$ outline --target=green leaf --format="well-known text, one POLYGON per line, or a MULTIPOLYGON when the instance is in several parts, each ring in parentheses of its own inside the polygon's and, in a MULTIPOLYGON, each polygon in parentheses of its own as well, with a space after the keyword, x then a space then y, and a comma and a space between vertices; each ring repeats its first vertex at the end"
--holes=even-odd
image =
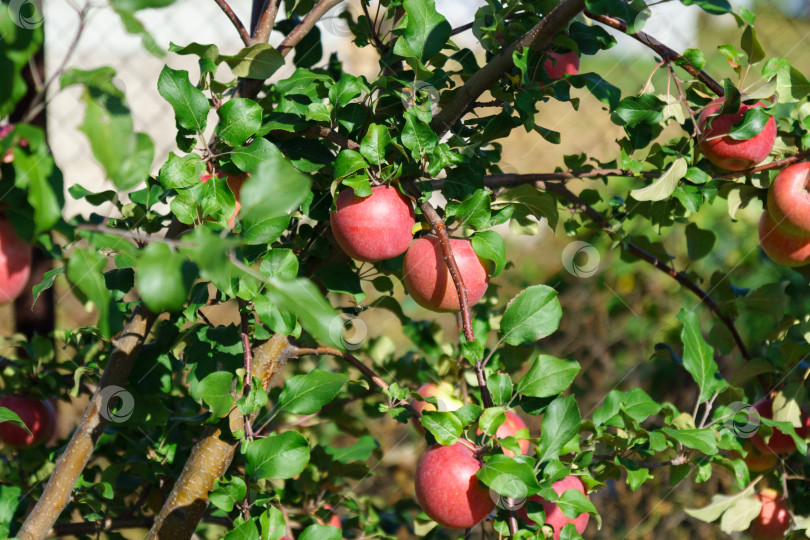
POLYGON ((645 187, 632 190, 630 194, 636 201, 660 201, 666 199, 672 195, 679 183, 684 177, 688 168, 688 161, 683 157, 678 157, 660 177, 651 184, 645 187))
POLYGON ((310 281, 304 278, 287 281, 272 277, 268 282, 268 288, 266 294, 270 302, 287 311, 295 314, 299 319, 303 327, 317 340, 328 345, 338 347, 342 347, 342 319, 321 294, 317 287, 310 281), (341 321, 335 332, 335 320, 341 321))
POLYGON ((8 422, 13 424, 23 429, 30 435, 31 433, 27 426, 17 414, 13 411, 9 409, 4 407, 0 407, 0 423, 8 422))
POLYGON ((496 405, 502 406, 507 404, 511 399, 513 391, 513 385, 511 379, 507 374, 499 373, 494 373, 488 377, 488 386, 493 400, 496 405))
POLYGON ((193 264, 180 254, 172 250, 167 244, 158 242, 147 245, 139 258, 136 269, 137 287, 142 299, 149 309, 156 313, 166 311, 175 312, 181 310, 185 304, 197 273, 193 264))
POLYGON ((485 228, 489 226, 491 217, 490 206, 490 192, 479 189, 458 205, 455 212, 455 216, 460 226, 471 228, 475 230, 485 228))
POLYGON ((484 410, 479 420, 479 427, 482 432, 490 436, 495 436, 498 429, 506 420, 505 412, 502 407, 491 407, 484 410))
POLYGON ((55 280, 58 276, 63 274, 67 271, 65 265, 51 270, 49 270, 44 273, 42 280, 39 284, 33 286, 32 293, 33 297, 32 306, 36 303, 39 295, 44 291, 52 287, 55 280))
POLYGON ((370 90, 362 77, 357 77, 347 73, 343 73, 338 81, 329 88, 328 94, 330 103, 337 109, 341 109, 347 105, 355 98, 359 96, 364 92, 368 93, 370 90))
POLYGON ((765 58, 765 53, 757 37, 756 31, 752 26, 747 25, 743 32, 741 39, 741 47, 748 57, 749 64, 753 65, 759 62, 765 58))
POLYGON ((701 71, 706 64, 706 60, 704 55, 702 51, 698 49, 693 48, 689 48, 684 51, 683 56, 694 68, 701 71))
POLYGON ((250 178, 246 179, 241 189, 240 198, 242 206, 239 216, 244 219, 254 219, 276 217, 284 215, 297 208, 310 192, 311 178, 300 173, 284 157, 272 156, 260 163, 250 178))
POLYGON ((262 108, 257 102, 244 98, 233 98, 220 107, 217 111, 220 121, 217 131, 221 140, 234 147, 244 144, 247 139, 253 135, 261 128, 262 120, 262 108))
POLYGON ((636 387, 624 393, 620 393, 621 395, 620 401, 622 410, 636 422, 641 423, 651 416, 659 413, 662 407, 659 403, 652 399, 643 389, 636 387))
POLYGON ((539 190, 532 185, 525 184, 521 186, 506 189, 499 193, 495 202, 492 203, 493 207, 504 205, 510 205, 515 208, 513 216, 517 218, 525 216, 533 216, 539 219, 545 217, 548 221, 549 225, 552 229, 556 228, 558 217, 557 203, 553 196, 539 190))
POLYGON ((492 456, 476 474, 477 478, 494 491, 502 496, 523 499, 537 492, 539 487, 535 474, 530 464, 525 461, 519 461, 502 454, 497 454, 492 456))
POLYGON ((224 371, 219 371, 208 374, 197 386, 196 392, 209 408, 213 416, 218 417, 222 417, 228 414, 234 405, 234 398, 231 393, 233 388, 234 374, 224 371))
POLYGON ((715 236, 713 232, 700 229, 695 223, 689 223, 686 228, 686 235, 688 255, 693 260, 697 260, 702 258, 709 254, 713 250, 715 242, 715 236))
POLYGON ((123 321, 120 312, 114 308, 110 291, 107 287, 102 273, 106 265, 106 257, 94 250, 76 250, 67 261, 67 278, 96 306, 99 315, 98 330, 104 338, 109 338, 119 330, 123 321))
POLYGON ((356 272, 344 262, 335 262, 326 264, 317 271, 315 276, 317 280, 321 281, 330 292, 349 294, 359 303, 364 299, 366 295, 362 290, 360 278, 356 272))
POLYGON ((63 179, 60 170, 56 167, 50 155, 31 155, 16 148, 14 153, 15 187, 26 191, 27 201, 33 208, 33 218, 35 227, 34 234, 36 236, 54 227, 59 221, 62 216, 62 208, 65 204, 63 190, 63 179))
POLYGON ((719 518, 722 514, 735 505, 737 501, 746 498, 751 498, 754 492, 755 486, 751 484, 749 487, 733 495, 729 496, 717 494, 712 497, 710 504, 700 509, 686 508, 685 511, 688 515, 705 522, 712 522, 719 518))
POLYGON ((225 62, 231 69, 234 75, 242 78, 264 80, 268 79, 285 63, 284 58, 276 48, 266 43, 258 43, 249 47, 243 49, 234 56, 221 56, 220 60, 225 62))
POLYGON ((165 164, 161 167, 159 175, 159 180, 162 186, 168 189, 178 189, 198 185, 201 181, 200 177, 205 171, 205 166, 198 154, 190 154, 180 157, 169 151, 169 157, 165 164))
POLYGON ((325 405, 333 400, 348 379, 347 375, 316 369, 307 374, 294 376, 286 382, 283 390, 278 399, 278 408, 297 414, 315 414, 325 405))
POLYGON ((718 377, 718 368, 714 358, 714 350, 705 340, 700 331, 696 313, 682 309, 677 318, 684 324, 681 334, 681 339, 684 345, 683 362, 684 367, 692 376, 699 388, 699 395, 698 399, 700 402, 707 401, 715 392, 719 392, 728 387, 728 382, 718 377))
POLYGON ((473 249, 478 256, 480 258, 492 261, 495 265, 495 269, 491 274, 492 277, 498 276, 505 266, 506 262, 505 251, 505 245, 502 237, 497 232, 489 230, 475 233, 472 238, 471 242, 473 249))
POLYGON ((558 458, 563 448, 578 432, 581 418, 578 406, 573 396, 557 397, 547 408, 541 427, 541 435, 538 447, 537 461, 540 463, 558 458))
POLYGON ((439 138, 428 125, 420 120, 413 108, 405 111, 405 123, 401 135, 402 144, 411 151, 411 155, 416 159, 419 159, 438 144, 439 138))
POLYGON ((120 97, 88 88, 85 92, 84 99, 86 106, 85 117, 80 129, 89 139, 94 156, 118 189, 129 190, 144 182, 149 175, 154 155, 154 145, 147 135, 133 132, 133 121, 128 108, 120 97))
POLYGON ((405 0, 402 4, 407 15, 397 29, 401 34, 394 47, 394 54, 408 58, 414 58, 424 63, 441 51, 451 35, 452 29, 444 17, 435 10, 434 0, 405 0))
POLYGON ((371 124, 368 129, 366 136, 362 139, 361 144, 360 152, 371 164, 382 164, 386 162, 386 149, 391 141, 391 137, 386 127, 378 124, 371 124))
POLYGON ((226 534, 223 538, 223 540, 261 540, 261 538, 254 518, 237 525, 226 534))
POLYGON ((660 124, 663 120, 663 109, 666 103, 653 94, 644 94, 638 97, 632 96, 626 98, 621 101, 613 112, 614 117, 613 120, 620 125, 631 126, 641 123, 652 124, 660 124))
POLYGON ((758 135, 763 131, 771 116, 764 107, 754 107, 747 110, 743 118, 729 130, 728 136, 735 140, 748 140, 758 135))
POLYGON ((502 318, 500 332, 505 343, 515 345, 537 341, 553 333, 558 328, 562 315, 561 307, 555 290, 545 285, 536 285, 525 289, 510 301, 502 318))
POLYGON ((314 524, 305 529, 298 538, 300 540, 342 540, 342 533, 341 529, 335 527, 324 525, 314 524))
POLYGON ((256 138, 248 145, 234 148, 230 153, 231 160, 241 171, 249 173, 254 171, 262 161, 273 158, 283 158, 282 154, 276 145, 263 138, 256 138))
POLYGON ((461 421, 456 415, 451 412, 433 411, 426 411, 422 413, 422 424, 424 428, 431 432, 439 443, 446 446, 454 444, 461 435, 463 427, 461 421))
POLYGON ((527 372, 519 381, 517 387, 517 392, 524 395, 541 398, 554 396, 562 392, 570 386, 581 368, 580 364, 576 361, 559 359, 548 355, 540 355, 534 362, 527 372))
POLYGON ((373 452, 381 446, 375 439, 368 435, 363 435, 356 443, 350 446, 342 448, 336 448, 329 446, 324 446, 324 451, 333 458, 332 459, 341 463, 349 463, 358 461, 363 462, 367 461, 373 452))
POLYGON ((583 513, 592 513, 596 515, 597 511, 595 507, 585 494, 576 489, 567 489, 560 497, 559 501, 556 503, 566 517, 570 518, 574 518, 583 513))
POLYGON ((165 65, 158 79, 158 92, 173 108, 177 125, 181 128, 202 134, 206 126, 208 112, 210 108, 209 102, 201 90, 190 83, 188 72, 183 70, 174 70, 165 65))
POLYGON ((344 179, 342 183, 352 189, 357 197, 369 197, 373 192, 370 182, 367 176, 363 174, 359 174, 344 179))
POLYGON ((710 428, 700 429, 689 429, 679 430, 665 427, 660 430, 672 438, 689 448, 693 448, 701 452, 706 455, 713 455, 718 452, 716 440, 714 431, 710 428))
POLYGON ((274 479, 288 479, 298 475, 306 468, 310 458, 310 450, 306 439, 299 433, 292 431, 288 431, 278 434, 274 433, 263 439, 247 442, 245 451, 246 461, 246 473, 254 480, 267 478, 274 479))
POLYGON ((362 154, 356 151, 348 149, 344 149, 336 157, 333 167, 333 179, 340 180, 354 174, 359 171, 368 168, 368 163, 362 154))

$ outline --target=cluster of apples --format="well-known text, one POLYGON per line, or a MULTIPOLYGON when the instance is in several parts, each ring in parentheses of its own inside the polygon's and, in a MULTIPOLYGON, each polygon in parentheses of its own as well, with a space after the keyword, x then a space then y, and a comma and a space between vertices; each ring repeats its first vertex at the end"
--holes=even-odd
MULTIPOLYGON (((449 446, 434 445, 427 449, 418 462, 415 479, 415 490, 417 499, 424 512, 432 519, 443 526, 453 529, 464 529, 472 527, 487 517, 495 507, 496 503, 488 489, 477 482, 476 474, 483 465, 476 448, 469 442, 461 440, 449 446)), ((562 528, 571 522, 580 534, 585 530, 590 516, 586 512, 572 519, 565 516, 557 504, 536 495, 528 499, 542 505, 545 516, 545 524, 553 528, 555 540, 559 540, 562 528)), ((464 404, 455 394, 454 388, 446 382, 424 384, 417 391, 420 396, 436 398, 439 410, 444 411, 456 410, 464 404)), ((517 437, 520 431, 528 429, 524 421, 512 411, 505 411, 506 419, 496 431, 495 438, 517 437)), ((569 489, 575 489, 587 495, 582 481, 573 474, 553 483, 552 487, 559 496, 569 489)), ((420 413, 426 410, 435 410, 436 406, 425 401, 414 400, 412 404, 420 413)), ((515 512, 528 526, 536 523, 528 517, 525 504, 515 512)), ((529 439, 519 438, 518 443, 521 455, 529 451, 529 439)), ((514 452, 504 448, 504 454, 514 458, 514 452)))
MULTIPOLYGON (((743 445, 743 449, 747 452, 744 461, 752 473, 759 473, 768 471, 776 467, 781 456, 785 456, 795 453, 797 449, 793 438, 774 427, 771 437, 766 441, 759 432, 754 433, 750 440, 743 445)), ((754 496, 763 504, 759 515, 752 522, 748 530, 753 540, 772 540, 778 538, 782 538, 790 526, 790 517, 787 505, 777 492, 771 489, 763 489, 754 496)), ((770 396, 754 404, 753 408, 762 418, 773 419, 773 400, 770 396)), ((800 416, 800 426, 795 428, 796 435, 805 439, 810 433, 810 415, 805 407, 801 407, 800 416)))
MULTIPOLYGON (((390 259, 405 253, 403 268, 405 286, 414 300, 423 307, 437 312, 460 311, 460 304, 454 283, 444 261, 438 238, 432 234, 413 241, 412 231, 416 221, 412 203, 393 186, 375 186, 368 197, 358 197, 352 189, 344 189, 335 200, 335 209, 330 216, 331 227, 337 243, 347 255, 359 261, 374 262, 390 259)), ((489 278, 486 265, 477 256, 469 239, 451 238, 450 243, 463 280, 467 289, 469 304, 475 304, 482 298, 487 289, 489 278)))

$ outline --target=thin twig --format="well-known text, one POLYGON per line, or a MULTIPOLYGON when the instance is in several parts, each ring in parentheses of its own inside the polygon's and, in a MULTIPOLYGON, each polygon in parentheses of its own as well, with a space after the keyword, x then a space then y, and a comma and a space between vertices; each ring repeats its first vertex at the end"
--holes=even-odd
POLYGON ((605 15, 599 15, 585 9, 584 14, 588 17, 605 25, 622 32, 632 37, 654 51, 665 61, 669 63, 674 62, 690 74, 702 82, 713 92, 717 95, 722 97, 724 94, 724 87, 703 71, 697 69, 687 60, 680 54, 675 51, 644 32, 633 33, 629 32, 627 24, 623 21, 619 19, 605 15))
MULTIPOLYGON (((443 257, 458 294, 464 333, 466 340, 470 342, 475 341, 468 298, 468 292, 459 268, 452 250, 450 239, 445 224, 428 200, 420 204, 420 208, 437 236, 443 257)), ((403 180, 403 186, 417 201, 421 196, 421 192, 412 180, 403 180)))
POLYGON ((242 41, 246 47, 250 47, 254 42, 246 28, 239 18, 230 6, 226 0, 215 0, 216 3, 229 19, 238 32, 242 41))
POLYGON ((333 7, 341 3, 344 0, 321 0, 318 4, 314 6, 298 25, 292 30, 277 48, 277 49, 284 57, 308 34, 319 20, 333 7))
POLYGON ((379 52, 384 52, 385 46, 380 39, 376 25, 371 19, 366 0, 361 0, 360 3, 365 16, 368 23, 370 34, 375 47, 379 52))
POLYGON ((746 175, 777 168, 781 168, 787 165, 807 159, 810 155, 810 150, 806 150, 792 156, 744 170, 715 175, 715 178, 724 179, 731 179, 746 175))
MULTIPOLYGON (((292 354, 296 357, 312 355, 321 355, 332 356, 342 359, 360 371, 365 376, 379 389, 383 391, 388 391, 389 385, 378 375, 374 371, 361 361, 349 353, 344 352, 334 348, 322 346, 315 348, 295 348, 292 354)), ((416 409, 408 401, 400 400, 390 404, 393 406, 399 406, 403 407, 409 411, 417 421, 421 423, 421 413, 416 409)))

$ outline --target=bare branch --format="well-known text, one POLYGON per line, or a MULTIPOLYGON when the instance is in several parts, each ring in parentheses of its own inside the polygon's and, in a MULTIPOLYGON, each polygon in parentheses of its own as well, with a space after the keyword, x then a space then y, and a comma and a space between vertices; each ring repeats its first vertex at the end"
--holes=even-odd
POLYGON ((246 28, 234 11, 232 9, 226 0, 215 0, 216 3, 229 19, 238 32, 245 46, 249 47, 255 43, 248 32, 246 28))
POLYGON ((263 43, 267 43, 272 32, 279 7, 279 0, 265 0, 262 13, 254 30, 253 38, 254 42, 263 43))
POLYGON ((585 8, 585 0, 565 0, 550 12, 534 27, 495 57, 485 66, 471 77, 454 95, 448 103, 431 122, 431 127, 440 137, 450 129, 456 122, 462 118, 469 108, 483 93, 494 85, 502 75, 513 67, 513 53, 527 47, 537 51, 549 45, 553 36, 563 30, 570 21, 585 8))
POLYGON ((333 7, 341 3, 344 0, 321 0, 288 35, 277 48, 282 55, 286 56, 312 29, 319 20, 333 7))
POLYGON ((651 49, 657 53, 667 63, 674 62, 690 74, 702 82, 713 92, 717 95, 722 97, 724 94, 723 86, 716 81, 703 71, 695 68, 685 59, 678 53, 649 35, 643 32, 633 33, 629 32, 627 24, 623 21, 619 19, 605 15, 598 15, 588 10, 584 10, 584 14, 588 17, 605 25, 627 34, 651 49))

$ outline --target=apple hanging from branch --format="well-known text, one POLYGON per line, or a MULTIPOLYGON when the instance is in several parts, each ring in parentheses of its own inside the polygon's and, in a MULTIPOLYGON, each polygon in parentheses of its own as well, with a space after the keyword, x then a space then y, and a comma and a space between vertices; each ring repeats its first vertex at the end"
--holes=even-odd
POLYGON ((755 166, 766 159, 774 146, 776 138, 776 124, 773 117, 769 118, 760 132, 752 137, 745 140, 737 140, 731 134, 733 127, 742 121, 751 108, 768 106, 765 102, 760 101, 752 105, 742 103, 738 112, 714 115, 722 108, 723 98, 718 98, 709 103, 701 112, 697 121, 700 132, 699 139, 699 145, 703 153, 709 161, 718 167, 732 171, 741 171, 755 166))
MULTIPOLYGON (((538 495, 534 495, 527 500, 542 504, 545 517, 545 524, 551 526, 554 531, 553 536, 554 540, 560 540, 561 531, 564 526, 569 523, 573 523, 578 533, 581 535, 585 529, 589 520, 589 513, 583 513, 575 518, 569 518, 564 515, 558 504, 547 501, 538 495)), ((587 496, 584 486, 580 479, 573 475, 569 476, 553 483, 552 487, 557 495, 560 496, 568 490, 573 489, 579 491, 587 496)), ((516 511, 516 515, 529 525, 535 524, 535 521, 529 518, 527 504, 516 511)))
POLYGON ((4 219, 0 219, 0 303, 10 302, 17 298, 25 288, 30 275, 32 255, 32 247, 19 237, 11 224, 4 219))
POLYGON ((576 75, 579 71, 580 59, 576 52, 570 51, 565 53, 549 52, 543 66, 545 71, 549 78, 554 79, 560 79, 567 75, 576 75))
POLYGON ((774 540, 783 538, 785 533, 790 526, 790 519, 789 510, 785 500, 781 499, 778 492, 769 488, 765 488, 753 496, 762 503, 762 507, 758 516, 754 518, 749 527, 748 532, 753 540, 774 540))
POLYGON ((0 398, 0 407, 4 407, 16 413, 27 427, 30 433, 17 425, 7 422, 0 423, 0 440, 7 446, 14 448, 32 448, 44 443, 52 437, 55 429, 56 421, 55 410, 50 402, 20 395, 8 395, 0 398))

